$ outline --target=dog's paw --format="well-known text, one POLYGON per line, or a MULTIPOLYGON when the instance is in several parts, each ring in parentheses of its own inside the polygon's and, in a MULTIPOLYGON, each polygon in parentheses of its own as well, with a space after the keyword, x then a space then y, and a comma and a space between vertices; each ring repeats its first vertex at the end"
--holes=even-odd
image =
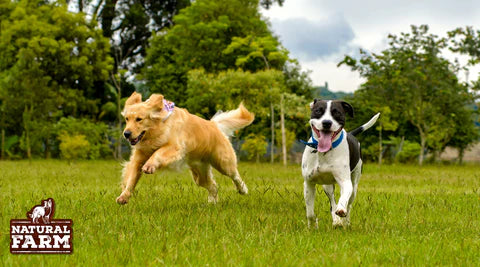
POLYGON ((142 171, 147 174, 153 174, 156 170, 156 168, 154 164, 150 163, 147 162, 142 168, 142 171))
POLYGON ((349 226, 349 224, 342 221, 340 222, 334 223, 332 224, 333 228, 337 229, 344 228, 348 228, 349 226))
POLYGON ((243 183, 239 186, 238 190, 239 194, 243 195, 247 195, 249 191, 248 190, 247 185, 246 187, 245 183, 241 182, 243 183))
POLYGON ((116 202, 119 204, 123 205, 128 203, 128 198, 123 195, 119 195, 121 196, 117 197, 116 202))
POLYGON ((308 224, 308 228, 311 228, 318 229, 318 219, 315 217, 311 218, 307 218, 308 224))
POLYGON ((208 203, 213 204, 217 204, 218 198, 218 196, 209 195, 208 198, 208 203))
POLYGON ((349 220, 348 222, 347 218, 337 216, 336 214, 333 218, 333 220, 332 224, 333 228, 344 228, 349 226, 349 220))

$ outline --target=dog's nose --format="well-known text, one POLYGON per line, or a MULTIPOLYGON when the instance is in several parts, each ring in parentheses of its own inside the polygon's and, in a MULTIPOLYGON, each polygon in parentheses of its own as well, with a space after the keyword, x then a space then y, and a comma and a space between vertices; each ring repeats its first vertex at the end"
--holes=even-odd
POLYGON ((323 130, 324 129, 330 129, 330 128, 332 125, 332 121, 328 120, 326 120, 322 121, 323 130))
POLYGON ((125 138, 127 138, 128 139, 131 135, 132 133, 129 131, 125 131, 124 134, 125 138))

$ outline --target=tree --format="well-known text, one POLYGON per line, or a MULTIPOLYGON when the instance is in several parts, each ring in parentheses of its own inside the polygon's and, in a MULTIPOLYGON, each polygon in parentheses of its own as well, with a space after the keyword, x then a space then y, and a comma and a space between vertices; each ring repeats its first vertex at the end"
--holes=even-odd
MULTIPOLYGON (((256 121, 261 120, 267 123, 270 110, 269 104, 272 98, 279 98, 280 94, 283 90, 283 72, 276 70, 268 70, 252 73, 248 71, 236 70, 231 70, 219 72, 218 74, 208 73, 204 70, 199 70, 193 70, 188 73, 188 87, 186 93, 187 100, 185 104, 190 112, 205 118, 209 118, 215 114, 218 110, 229 110, 237 108, 239 103, 243 101, 250 111, 256 114, 256 121)), ((262 124, 258 132, 265 131, 262 124)), ((250 130, 251 126, 245 129, 250 130)))
POLYGON ((261 0, 260 3, 264 8, 269 9, 275 2, 280 6, 282 6, 285 0, 261 0))
POLYGON ((281 47, 277 39, 270 35, 258 37, 256 36, 249 35, 245 37, 233 37, 232 41, 222 52, 226 55, 235 55, 235 66, 245 70, 253 71, 254 72, 258 70, 269 69, 282 69, 288 58, 288 52, 285 48, 281 47))
MULTIPOLYGON (((67 0, 68 5, 74 10, 87 14, 93 22, 97 21, 102 30, 105 37, 109 38, 113 48, 112 53, 112 57, 116 58, 113 73, 117 74, 117 68, 121 69, 125 69, 132 73, 137 73, 143 62, 152 32, 162 32, 174 25, 174 16, 178 14, 180 10, 190 5, 191 0, 170 0, 164 1, 142 0, 102 0, 98 1, 84 0, 67 0)), ((281 6, 285 0, 261 0, 260 5, 267 9, 276 3, 281 6)))
MULTIPOLYGON (((270 70, 272 67, 281 68, 285 63, 288 58, 288 53, 285 49, 279 48, 279 44, 277 40, 271 36, 260 37, 250 36, 242 38, 238 37, 234 37, 231 43, 223 52, 225 54, 230 55, 228 54, 238 53, 235 63, 236 66, 245 69, 254 70, 263 69, 270 70)), ((286 153, 286 143, 284 119, 284 113, 283 102, 284 96, 282 92, 280 95, 280 99, 271 98, 270 102, 271 132, 271 163, 274 163, 275 128, 274 102, 280 102, 280 114, 282 142, 283 163, 286 165, 287 156, 286 153)))
POLYGON ((464 122, 464 124, 456 130, 456 132, 448 142, 446 145, 451 146, 457 149, 459 153, 458 158, 458 163, 461 164, 463 163, 463 159, 465 152, 471 144, 479 140, 480 136, 479 128, 475 126, 473 118, 468 110, 464 110, 456 114, 456 119, 460 121, 464 122))
POLYGON ((285 101, 288 119, 286 122, 286 128, 294 132, 298 139, 305 138, 310 134, 311 128, 308 123, 310 111, 309 104, 313 99, 319 96, 312 96, 313 87, 312 82, 308 75, 309 75, 309 71, 303 71, 297 60, 293 59, 289 59, 284 65, 283 69, 286 91, 289 95, 296 99, 288 99, 285 101))
POLYGON ((264 136, 260 134, 261 135, 257 135, 252 133, 245 138, 245 142, 242 145, 241 149, 247 152, 248 154, 247 158, 250 160, 254 158, 256 159, 256 163, 260 163, 260 156, 266 153, 267 148, 266 150, 267 143, 264 136))
POLYGON ((159 32, 152 38, 150 47, 147 51, 142 77, 146 79, 147 85, 151 87, 151 91, 162 93, 180 105, 184 104, 187 99, 184 94, 187 86, 187 75, 188 71, 201 68, 210 73, 215 73, 235 67, 237 56, 233 54, 226 54, 222 52, 231 44, 234 37, 242 38, 250 35, 259 37, 271 35, 266 24, 262 19, 258 10, 259 6, 258 0, 238 1, 231 1, 223 0, 219 1, 205 0, 196 1, 190 6, 182 10, 173 20, 175 25, 166 32, 159 32))
MULTIPOLYGON (((382 89, 386 87, 382 84, 381 88, 366 90, 361 89, 356 91, 352 100, 351 103, 354 107, 362 107, 362 112, 361 116, 357 116, 358 111, 355 116, 363 119, 357 120, 363 123, 371 118, 372 114, 381 113, 381 115, 377 122, 376 129, 378 132, 378 144, 376 152, 378 155, 378 163, 382 165, 384 150, 383 144, 384 142, 384 131, 395 131, 399 125, 398 120, 397 122, 398 116, 386 103, 390 101, 388 93, 382 89), (366 116, 362 115, 366 113, 366 116)), ((364 145, 368 144, 362 143, 364 145)))
POLYGON ((112 56, 116 59, 113 71, 116 75, 118 69, 126 69, 135 74, 137 68, 141 65, 148 43, 153 31, 161 31, 173 25, 172 20, 179 10, 189 5, 190 0, 171 0, 163 1, 141 0, 102 0, 98 1, 84 0, 68 0, 67 3, 71 9, 87 15, 90 19, 92 23, 97 23, 102 28, 104 36, 110 40, 112 47, 112 56))
POLYGON ((18 127, 18 122, 6 120, 7 130, 10 134, 22 135, 22 144, 28 158, 32 157, 32 148, 36 147, 40 150, 45 146, 45 155, 48 156, 52 136, 50 130, 59 117, 69 115, 78 116, 98 113, 98 101, 89 97, 94 93, 96 84, 102 83, 107 79, 112 61, 108 55, 109 47, 108 40, 103 38, 101 32, 92 25, 87 23, 82 14, 74 14, 67 11, 67 6, 60 4, 50 4, 40 0, 34 1, 22 0, 12 6, 8 13, 1 14, 2 20, 2 30, 0 34, 0 86, 4 91, 2 103, 10 108, 4 110, 4 116, 15 118, 22 114, 22 127, 18 127))
POLYGON ((444 149, 449 140, 453 137, 457 128, 453 125, 459 125, 463 123, 456 120, 457 113, 465 111, 467 105, 472 103, 473 98, 467 87, 459 82, 454 72, 459 68, 441 56, 441 50, 446 47, 447 40, 428 33, 428 26, 424 25, 420 27, 412 26, 412 33, 401 33, 400 36, 389 35, 389 47, 380 54, 374 54, 361 51, 362 58, 358 61, 348 56, 338 65, 345 64, 351 66, 353 70, 357 71, 368 80, 362 85, 360 94, 365 94, 378 101, 378 96, 383 97, 383 104, 387 106, 396 114, 400 114, 412 125, 417 129, 421 148, 419 158, 419 164, 423 163, 426 148, 430 147, 436 153, 444 149))
MULTIPOLYGON (((469 55, 470 59, 465 69, 468 71, 468 67, 476 65, 480 63, 480 30, 476 30, 472 27, 466 27, 464 28, 458 28, 448 33, 450 38, 451 45, 450 50, 457 53, 469 55)), ((471 143, 478 141, 480 133, 479 126, 475 127, 473 123, 470 123, 458 130, 464 134, 460 135, 455 135, 450 142, 449 145, 456 147, 459 151, 459 162, 462 163, 464 152, 471 143)), ((475 93, 475 100, 478 100, 480 87, 480 77, 478 80, 469 85, 469 88, 475 93)), ((469 114, 461 113, 459 117, 463 118, 463 120, 468 121, 469 119, 469 114)), ((472 105, 472 109, 478 113, 478 102, 476 105, 472 105)), ((479 123, 478 114, 476 119, 470 116, 470 120, 474 119, 474 122, 479 123)))
MULTIPOLYGON (((183 9, 189 6, 191 2, 190 0, 171 0, 163 1, 141 0, 101 0, 97 1, 85 0, 67 0, 70 9, 85 13, 92 23, 97 23, 103 31, 103 35, 109 39, 112 47, 110 52, 115 61, 113 67, 110 77, 115 77, 122 73, 122 77, 118 80, 125 80, 121 85, 121 95, 130 95, 133 87, 131 83, 131 78, 140 72, 144 64, 147 48, 149 47, 151 38, 153 33, 163 34, 174 25, 174 17, 183 9)), ((274 4, 282 5, 284 0, 261 0, 260 5, 266 8, 270 8, 274 4)), ((101 99, 103 104, 110 99, 104 99, 103 91, 109 92, 109 88, 102 88, 105 90, 97 90, 96 98, 101 99)), ((115 83, 112 79, 109 84, 115 83)), ((183 76, 183 82, 187 81, 183 76)), ((185 89, 185 85, 181 88, 185 89)))
POLYGON ((471 57, 468 65, 475 65, 480 63, 480 43, 479 45, 480 37, 480 30, 476 30, 472 27, 467 27, 463 28, 458 28, 449 32, 448 31, 449 39, 451 46, 448 48, 452 51, 457 53, 469 55, 471 57))

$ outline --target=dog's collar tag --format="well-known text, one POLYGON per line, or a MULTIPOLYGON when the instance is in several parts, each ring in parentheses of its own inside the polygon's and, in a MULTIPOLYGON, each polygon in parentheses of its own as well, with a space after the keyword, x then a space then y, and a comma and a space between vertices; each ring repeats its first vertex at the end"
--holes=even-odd
MULTIPOLYGON (((311 135, 312 141, 313 142, 308 142, 301 140, 300 141, 307 146, 311 147, 315 149, 312 153, 316 153, 317 151, 318 142, 314 137, 313 130, 312 133, 312 137, 311 135)), ((343 128, 341 131, 340 129, 340 135, 338 139, 336 141, 332 142, 332 146, 330 150, 331 150, 335 148, 342 142, 344 134, 343 128)))
POLYGON ((175 104, 174 102, 168 101, 164 99, 163 100, 164 108, 168 113, 166 117, 162 120, 164 122, 170 117, 174 110, 175 104))

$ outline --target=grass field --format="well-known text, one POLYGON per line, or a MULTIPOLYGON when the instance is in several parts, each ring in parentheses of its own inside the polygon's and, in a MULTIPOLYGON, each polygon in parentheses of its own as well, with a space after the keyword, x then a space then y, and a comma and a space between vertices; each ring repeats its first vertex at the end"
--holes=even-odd
POLYGON ((149 265, 237 265, 256 266, 260 265, 279 266, 304 265, 441 265, 480 266, 480 166, 383 166, 369 165, 365 166, 352 216, 352 226, 347 229, 332 229, 327 198, 322 192, 317 194, 315 210, 319 218, 319 229, 307 230, 302 190, 302 179, 299 166, 241 164, 239 169, 251 191, 247 197, 236 193, 230 179, 214 173, 220 188, 218 205, 207 204, 207 191, 195 185, 188 172, 165 172, 143 177, 139 184, 137 192, 127 205, 120 206, 114 202, 120 191, 119 186, 121 165, 112 161, 92 161, 69 164, 64 161, 0 162, 0 265, 11 266, 38 265, 42 266, 149 265), (11 255, 9 251, 9 219, 24 219, 27 210, 50 196, 56 201, 56 218, 72 218, 74 252, 70 255, 11 255))

